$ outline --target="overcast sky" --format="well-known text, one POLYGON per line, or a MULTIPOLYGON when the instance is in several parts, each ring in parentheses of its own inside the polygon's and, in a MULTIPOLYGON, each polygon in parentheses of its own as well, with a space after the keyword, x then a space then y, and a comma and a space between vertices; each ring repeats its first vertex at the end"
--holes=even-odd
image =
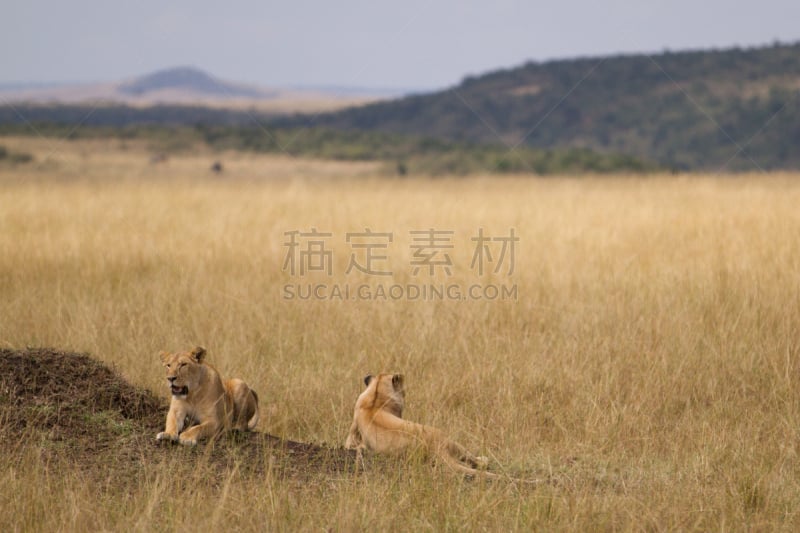
POLYGON ((800 41, 800 0, 761 0, 757 2, 737 2, 729 0, 617 0, 613 1, 567 0, 548 2, 445 0, 316 0, 234 0, 229 2, 141 0, 120 3, 110 0, 0 0, 0 82, 116 81, 171 66, 194 65, 224 79, 276 86, 342 86, 380 88, 425 89, 454 85, 466 75, 538 60, 613 53, 756 45, 800 41))

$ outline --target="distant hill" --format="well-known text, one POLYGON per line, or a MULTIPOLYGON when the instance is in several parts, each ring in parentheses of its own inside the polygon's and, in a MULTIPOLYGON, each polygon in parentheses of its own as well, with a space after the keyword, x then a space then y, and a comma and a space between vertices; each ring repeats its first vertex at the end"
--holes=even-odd
POLYGON ((467 78, 451 89, 353 108, 310 118, 298 117, 278 123, 295 126, 306 124, 349 130, 375 130, 408 134, 423 134, 453 140, 498 143, 542 148, 577 147, 635 155, 678 169, 745 169, 800 168, 800 44, 776 45, 770 47, 621 56, 528 63, 522 66, 467 78))
POLYGON ((219 80, 200 70, 192 67, 178 67, 159 71, 135 79, 119 85, 117 90, 124 94, 140 96, 159 91, 168 90, 176 90, 185 91, 199 95, 229 98, 241 97, 246 98, 259 98, 268 97, 275 93, 226 82, 219 80))
MULTIPOLYGON (((119 82, 72 84, 16 84, 0 86, 0 97, 3 101, 13 103, 20 111, 30 106, 35 107, 37 116, 47 112, 42 106, 53 107, 54 116, 58 121, 64 106, 125 106, 141 108, 169 105, 202 107, 239 110, 256 110, 267 114, 314 113, 333 110, 398 96, 401 92, 352 88, 278 87, 261 87, 225 81, 193 67, 176 67, 162 70, 119 82)), ((135 112, 127 117, 135 119, 135 112)))

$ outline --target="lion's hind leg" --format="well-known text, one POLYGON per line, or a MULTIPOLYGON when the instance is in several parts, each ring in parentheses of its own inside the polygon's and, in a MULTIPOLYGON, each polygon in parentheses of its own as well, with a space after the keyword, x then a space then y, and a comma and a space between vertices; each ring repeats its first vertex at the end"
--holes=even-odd
POLYGON ((445 447, 444 452, 452 459, 467 466, 472 469, 483 469, 487 468, 489 462, 487 457, 474 455, 461 445, 453 441, 447 440, 445 447))
POLYGON ((250 393, 248 398, 250 406, 249 411, 245 414, 250 415, 245 417, 247 421, 246 424, 246 430, 254 430, 257 425, 260 418, 260 412, 258 402, 258 396, 254 390, 249 389, 249 393, 250 393))
POLYGON ((360 430, 356 421, 354 420, 350 428, 348 436, 345 443, 345 448, 350 449, 358 449, 363 446, 363 439, 360 430))
POLYGON ((254 429, 258 422, 259 418, 258 396, 242 379, 235 378, 224 381, 224 386, 228 395, 232 401, 233 412, 231 418, 231 428, 240 431, 248 431, 254 429))

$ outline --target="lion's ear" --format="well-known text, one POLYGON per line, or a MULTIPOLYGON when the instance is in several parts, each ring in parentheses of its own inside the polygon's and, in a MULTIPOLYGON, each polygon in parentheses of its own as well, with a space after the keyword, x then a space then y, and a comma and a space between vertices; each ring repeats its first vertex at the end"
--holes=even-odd
POLYGON ((191 354, 194 359, 199 363, 202 362, 202 361, 206 354, 206 349, 202 347, 198 346, 192 350, 191 354))
POLYGON ((368 374, 364 379, 365 386, 369 386, 369 385, 374 378, 375 377, 370 374, 368 374))
POLYGON ((401 374, 394 374, 392 377, 392 384, 395 390, 399 391, 403 389, 404 381, 404 376, 401 374))
POLYGON ((158 355, 162 363, 166 363, 170 355, 170 353, 166 351, 160 351, 158 355))

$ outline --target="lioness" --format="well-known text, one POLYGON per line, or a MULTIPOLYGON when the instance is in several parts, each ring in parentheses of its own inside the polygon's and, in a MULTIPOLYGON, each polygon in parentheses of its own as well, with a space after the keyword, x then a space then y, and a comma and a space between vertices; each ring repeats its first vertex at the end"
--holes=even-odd
POLYGON ((258 396, 244 381, 234 378, 223 381, 215 368, 203 361, 207 351, 201 347, 196 347, 190 352, 171 353, 162 351, 159 355, 166 369, 166 377, 172 394, 169 412, 167 414, 165 431, 158 433, 155 439, 177 441, 185 445, 195 445, 199 439, 214 437, 221 432, 232 429, 244 431, 254 429, 259 419, 258 396), (197 424, 183 431, 187 417, 197 424))
POLYGON ((377 376, 367 375, 364 379, 366 388, 359 396, 355 405, 354 419, 344 446, 349 449, 356 449, 359 455, 366 449, 379 453, 402 453, 417 447, 437 458, 456 470, 468 474, 478 474, 494 478, 500 476, 475 469, 487 467, 488 462, 487 458, 474 456, 462 446, 450 440, 441 430, 401 419, 405 399, 404 378, 402 374, 381 374, 377 376))

